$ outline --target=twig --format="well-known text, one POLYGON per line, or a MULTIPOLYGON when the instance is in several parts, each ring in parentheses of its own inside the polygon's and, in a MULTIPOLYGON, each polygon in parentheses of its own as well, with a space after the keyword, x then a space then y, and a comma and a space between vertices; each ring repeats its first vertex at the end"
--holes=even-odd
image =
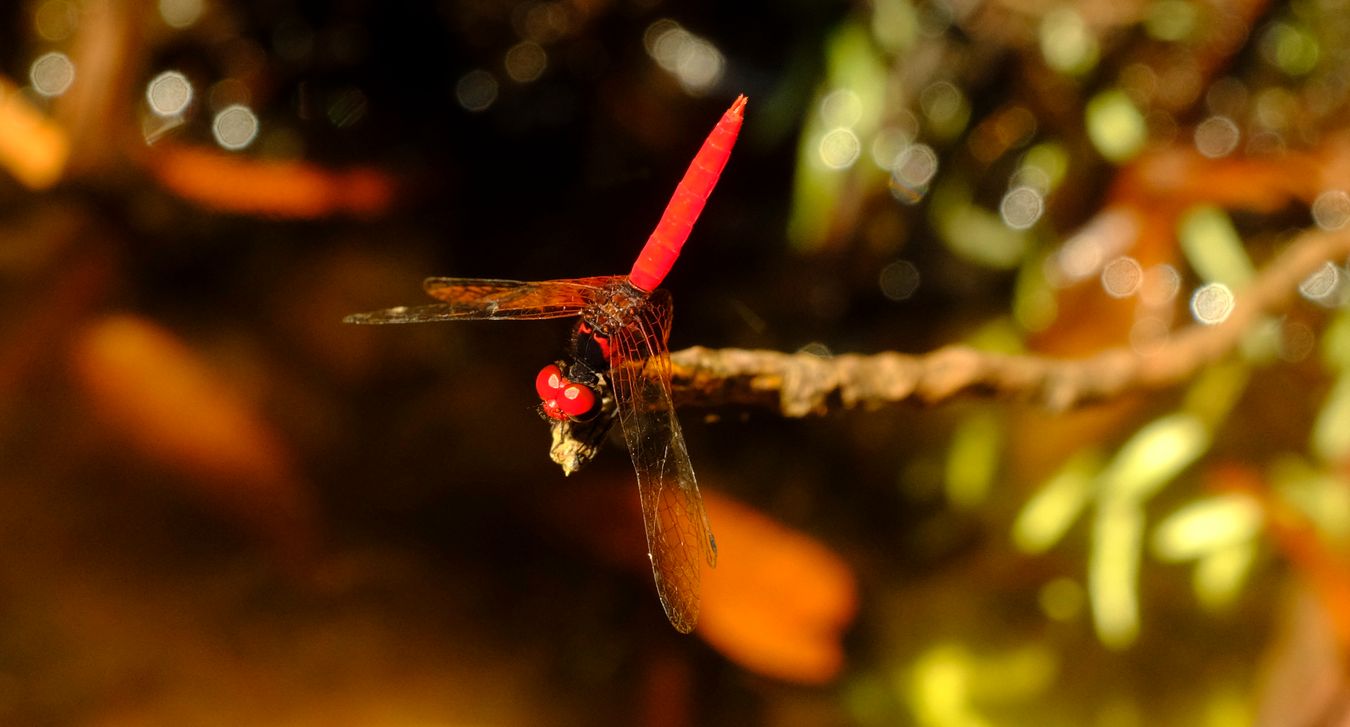
POLYGON ((822 414, 834 409, 875 408, 912 400, 931 405, 962 394, 1005 397, 1032 401, 1056 410, 1112 399, 1131 392, 1169 387, 1189 378, 1202 367, 1228 355, 1264 316, 1279 311, 1293 301, 1300 283, 1326 262, 1350 256, 1350 231, 1302 233, 1244 289, 1237 292, 1234 309, 1226 320, 1216 325, 1190 325, 1143 353, 1127 346, 1105 350, 1090 357, 1072 360, 991 353, 964 346, 947 346, 919 356, 890 352, 867 355, 849 354, 825 358, 805 353, 694 347, 672 353, 673 383, 679 403, 703 406, 736 404, 770 408, 790 418, 822 414))

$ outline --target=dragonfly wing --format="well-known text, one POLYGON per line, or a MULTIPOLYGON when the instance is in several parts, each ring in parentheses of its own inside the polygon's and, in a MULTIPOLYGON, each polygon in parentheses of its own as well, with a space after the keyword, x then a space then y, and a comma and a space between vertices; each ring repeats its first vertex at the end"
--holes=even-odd
POLYGON ((355 324, 413 323, 458 320, 521 319, 542 319, 575 316, 598 294, 602 285, 611 278, 602 277, 581 279, 532 282, 486 279, 430 278, 423 282, 426 292, 444 303, 418 306, 404 306, 348 316, 343 321, 355 324))
POLYGON ((665 612, 676 629, 687 634, 696 623, 699 609, 700 559, 715 566, 716 548, 671 398, 669 353, 666 346, 673 312, 668 294, 658 290, 638 312, 635 319, 612 337, 611 380, 624 435, 635 467, 646 535, 658 593, 665 612))
POLYGON ((531 282, 484 279, 443 278, 435 277, 426 279, 422 285, 427 293, 456 309, 474 313, 476 318, 545 318, 577 315, 582 309, 596 298, 601 289, 622 276, 597 277, 531 282))
MULTIPOLYGON (((461 308, 446 304, 430 304, 415 306, 402 306, 381 310, 348 315, 343 319, 344 323, 361 325, 417 323, 489 318, 485 315, 476 315, 461 308)), ((567 314, 560 313, 553 316, 521 316, 524 317, 560 317, 567 314)))

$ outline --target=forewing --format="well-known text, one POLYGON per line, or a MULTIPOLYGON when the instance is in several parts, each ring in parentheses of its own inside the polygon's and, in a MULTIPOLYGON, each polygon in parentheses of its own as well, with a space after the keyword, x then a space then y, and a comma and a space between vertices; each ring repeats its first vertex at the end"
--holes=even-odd
POLYGON ((576 315, 596 298, 602 288, 623 276, 602 276, 598 277, 531 282, 483 279, 429 278, 423 282, 424 291, 456 310, 481 312, 483 318, 546 318, 576 315))
POLYGON ((670 387, 670 363, 667 344, 672 314, 669 296, 658 290, 623 329, 612 337, 611 380, 624 435, 634 463, 645 528, 657 590, 665 612, 677 630, 687 633, 695 626, 699 612, 700 560, 716 565, 716 547, 672 402, 670 387))
POLYGON ((575 316, 598 294, 601 287, 612 278, 597 277, 580 279, 531 282, 485 279, 449 278, 428 278, 423 282, 426 292, 444 303, 415 306, 404 306, 347 316, 343 322, 359 324, 413 323, 458 320, 508 319, 542 319, 575 316))

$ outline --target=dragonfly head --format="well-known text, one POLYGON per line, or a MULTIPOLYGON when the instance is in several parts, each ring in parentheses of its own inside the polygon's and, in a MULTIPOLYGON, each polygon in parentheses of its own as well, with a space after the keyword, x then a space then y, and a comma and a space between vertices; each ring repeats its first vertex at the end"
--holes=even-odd
POLYGON ((536 390, 541 399, 540 410, 547 418, 558 421, 586 420, 593 417, 602 408, 600 398, 590 386, 568 379, 557 364, 549 364, 541 369, 536 378, 536 390))

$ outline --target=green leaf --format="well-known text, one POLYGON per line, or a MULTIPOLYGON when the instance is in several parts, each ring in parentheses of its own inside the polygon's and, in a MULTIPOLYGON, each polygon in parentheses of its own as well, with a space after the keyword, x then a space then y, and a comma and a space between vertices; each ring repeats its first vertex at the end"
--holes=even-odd
POLYGON ((1211 430, 1217 427, 1224 421, 1245 392, 1250 376, 1249 366, 1241 360, 1232 360, 1216 364, 1205 368, 1187 390, 1182 407, 1183 411, 1194 416, 1211 430))
POLYGON ((1139 152, 1147 139, 1147 126, 1143 115, 1124 92, 1118 89, 1111 89, 1098 94, 1086 104, 1086 123, 1088 135, 1094 146, 1103 157, 1117 164, 1127 161, 1139 152))
POLYGON ((1249 575, 1256 558, 1257 550, 1256 540, 1248 540, 1231 544, 1207 554, 1199 561, 1194 572, 1192 584, 1194 592, 1202 605, 1211 611, 1220 611, 1232 605, 1239 594, 1249 575))
POLYGON ((1198 500, 1188 504, 1170 515, 1160 523, 1153 533, 1152 548, 1154 555, 1164 561, 1177 562, 1205 557, 1214 552, 1251 541, 1260 530, 1263 520, 1263 512, 1259 503, 1247 494, 1235 493, 1198 500))
POLYGON ((1088 593, 1098 639, 1111 649, 1128 647, 1137 637, 1139 627, 1138 608, 1138 582, 1144 527, 1144 513, 1135 503, 1117 502, 1099 507, 1092 531, 1092 540, 1088 564, 1088 593))
POLYGON ((966 182, 954 177, 947 177, 934 192, 930 208, 930 217, 942 240, 952 252, 969 261, 994 269, 1012 269, 1020 263, 1030 248, 1030 233, 1025 230, 1017 230, 1007 226, 999 216, 976 205, 971 198, 971 192, 966 182))
POLYGON ((946 467, 946 489, 949 502, 956 508, 969 510, 978 506, 986 500, 998 467, 1002 430, 999 420, 991 410, 985 409, 968 416, 958 426, 953 436, 949 450, 946 467))
POLYGON ((1236 230, 1225 212, 1215 206, 1201 206, 1193 209, 1182 218, 1179 228, 1179 242, 1188 262, 1200 277, 1206 281, 1220 283, 1232 289, 1238 289, 1246 285, 1255 275, 1254 267, 1236 230))
POLYGON ((1323 461, 1329 463, 1342 462, 1350 453, 1350 369, 1338 376, 1334 385, 1327 395, 1313 425, 1311 447, 1314 453, 1323 461))
POLYGON ((872 165, 839 163, 839 142, 855 143, 860 156, 877 132, 881 120, 886 89, 886 64, 871 40, 868 30, 859 22, 851 21, 843 24, 829 36, 825 50, 826 71, 824 80, 804 117, 806 121, 800 137, 794 174, 792 212, 788 222, 788 237, 798 249, 814 249, 827 242, 844 201, 843 196, 857 185, 850 184, 851 174, 870 174, 879 179, 886 173, 872 165), (852 103, 853 113, 844 118, 826 118, 825 99, 839 91, 852 103))
POLYGON ((1121 447, 1101 477, 1100 485, 1102 498, 1108 501, 1142 502, 1155 494, 1197 459, 1210 445, 1210 435, 1202 420, 1191 413, 1175 413, 1158 419, 1143 426, 1121 447))
POLYGON ((1095 450, 1087 450, 1075 454, 1028 500, 1013 523, 1012 536, 1015 546, 1027 553, 1042 553, 1057 544, 1083 511, 1092 493, 1095 479, 1101 468, 1101 457, 1095 450))

